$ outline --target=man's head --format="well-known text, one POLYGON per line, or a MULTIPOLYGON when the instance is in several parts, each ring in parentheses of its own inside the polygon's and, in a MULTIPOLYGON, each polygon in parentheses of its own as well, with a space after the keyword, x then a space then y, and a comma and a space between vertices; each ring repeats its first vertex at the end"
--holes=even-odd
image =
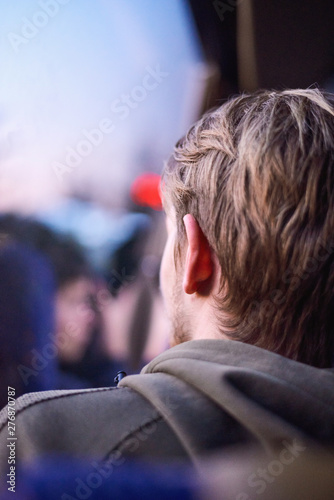
POLYGON ((243 95, 230 100, 195 124, 177 145, 165 168, 162 186, 164 205, 169 221, 169 237, 161 270, 162 288, 170 315, 174 319, 175 343, 188 339, 223 336, 256 345, 294 359, 317 366, 330 366, 333 352, 334 322, 334 98, 317 90, 296 90, 277 92, 262 91, 252 95, 243 95))

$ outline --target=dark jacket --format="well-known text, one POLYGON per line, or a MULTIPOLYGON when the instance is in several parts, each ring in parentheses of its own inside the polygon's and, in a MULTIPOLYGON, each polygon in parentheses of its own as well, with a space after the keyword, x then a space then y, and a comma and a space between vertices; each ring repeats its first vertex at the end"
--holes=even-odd
MULTIPOLYGON (((116 388, 44 392, 25 395, 16 401, 16 461, 33 459, 43 453, 60 452, 79 457, 89 457, 106 461, 114 468, 130 457, 161 459, 186 459, 197 465, 204 453, 240 443, 258 443, 267 451, 273 450, 286 441, 304 441, 334 447, 334 370, 314 368, 253 346, 229 340, 198 340, 184 343, 169 350, 157 357, 142 370, 141 374, 124 377, 116 388)), ((1 471, 7 471, 8 443, 7 408, 0 413, 0 449, 1 471)))

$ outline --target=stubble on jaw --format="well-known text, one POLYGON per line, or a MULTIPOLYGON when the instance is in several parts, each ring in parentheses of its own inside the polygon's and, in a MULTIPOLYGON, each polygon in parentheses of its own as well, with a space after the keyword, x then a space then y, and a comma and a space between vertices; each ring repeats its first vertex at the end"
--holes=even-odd
POLYGON ((171 347, 175 346, 187 341, 191 340, 192 336, 191 336, 189 320, 187 319, 187 315, 182 302, 182 296, 183 292, 182 283, 182 279, 179 277, 177 277, 175 285, 173 288, 171 304, 173 309, 170 313, 171 329, 170 341, 171 347))

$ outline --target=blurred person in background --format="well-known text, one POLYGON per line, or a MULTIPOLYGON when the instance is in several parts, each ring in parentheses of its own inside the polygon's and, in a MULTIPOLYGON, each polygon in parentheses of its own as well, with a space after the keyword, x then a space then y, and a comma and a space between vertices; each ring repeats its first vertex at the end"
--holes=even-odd
POLYGON ((88 365, 82 361, 93 338, 94 331, 97 327, 97 319, 94 304, 94 299, 96 291, 96 283, 92 271, 81 247, 73 239, 56 235, 52 235, 44 249, 45 254, 49 257, 55 275, 57 290, 55 304, 55 334, 59 351, 58 356, 60 370, 68 376, 63 378, 63 385, 95 387, 95 381, 91 379, 88 365))
MULTIPOLYGON (((159 287, 159 274, 161 255, 166 234, 162 214, 147 207, 146 211, 150 219, 150 224, 137 228, 129 238, 112 253, 106 274, 106 288, 98 293, 98 306, 100 310, 104 334, 103 339, 106 350, 112 358, 118 360, 119 368, 129 374, 138 372, 143 366, 157 355, 168 348, 168 326, 159 287)), ((138 210, 138 206, 130 206, 131 212, 138 210)), ((158 196, 158 189, 156 185, 156 196, 158 196)))
POLYGON ((85 373, 85 368, 80 363, 92 338, 96 315, 93 304, 93 299, 95 292, 95 278, 83 250, 77 242, 70 237, 59 235, 44 225, 32 219, 25 218, 12 214, 5 214, 0 217, 0 230, 9 237, 27 247, 41 253, 48 262, 53 273, 55 286, 54 307, 54 323, 53 330, 58 352, 58 362, 61 374, 57 388, 67 388, 90 387, 94 386, 94 380, 89 380, 89 373, 85 373))
POLYGON ((43 391, 56 388, 59 383, 59 375, 57 367, 54 328, 54 306, 55 290, 53 272, 45 257, 34 250, 12 240, 7 234, 1 233, 0 256, 0 401, 2 405, 7 404, 7 386, 14 388, 16 398, 27 392, 43 391))
POLYGON ((27 218, 14 214, 3 214, 0 218, 0 227, 15 239, 43 253, 51 264, 54 274, 56 288, 55 301, 55 330, 58 349, 58 358, 61 376, 58 388, 102 387, 114 385, 114 379, 117 372, 135 373, 139 371, 143 365, 167 347, 166 323, 158 287, 159 259, 153 254, 155 233, 161 234, 160 220, 154 224, 154 229, 149 225, 139 225, 109 257, 98 275, 94 272, 84 249, 74 238, 52 230, 46 225, 32 218, 27 218), (157 322, 159 325, 160 336, 156 334, 157 322), (150 256, 145 255, 147 251, 151 252, 150 256))

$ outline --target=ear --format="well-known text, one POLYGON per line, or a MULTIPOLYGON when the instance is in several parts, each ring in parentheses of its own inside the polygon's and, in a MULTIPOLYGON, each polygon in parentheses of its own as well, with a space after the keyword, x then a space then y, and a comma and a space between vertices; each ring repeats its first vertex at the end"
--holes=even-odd
POLYGON ((209 244, 199 225, 195 219, 191 214, 187 214, 183 219, 185 226, 188 245, 186 257, 185 269, 183 283, 183 288, 186 294, 191 294, 203 291, 204 287, 207 283, 213 272, 213 266, 209 244))

